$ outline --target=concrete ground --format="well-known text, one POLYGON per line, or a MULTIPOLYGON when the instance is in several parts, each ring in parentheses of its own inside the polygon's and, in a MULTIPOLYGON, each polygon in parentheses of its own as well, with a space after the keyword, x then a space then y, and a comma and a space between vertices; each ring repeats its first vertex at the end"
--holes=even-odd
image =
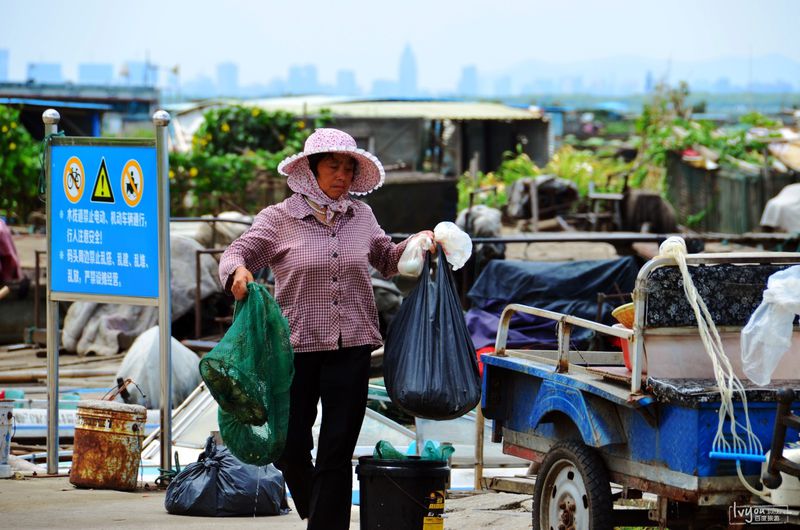
MULTIPOLYGON (((306 524, 293 512, 285 516, 222 518, 192 517, 169 515, 164 508, 165 490, 153 489, 142 489, 132 492, 78 489, 70 484, 67 477, 38 477, 32 478, 0 480, 0 527, 19 529, 101 529, 184 528, 189 524, 193 530, 228 528, 249 528, 304 529, 306 524)), ((507 530, 528 529, 531 525, 531 497, 526 495, 486 492, 470 495, 458 491, 458 497, 446 500, 445 528, 468 530, 490 527, 507 530)), ((354 505, 351 517, 351 529, 359 529, 359 507, 354 505)))

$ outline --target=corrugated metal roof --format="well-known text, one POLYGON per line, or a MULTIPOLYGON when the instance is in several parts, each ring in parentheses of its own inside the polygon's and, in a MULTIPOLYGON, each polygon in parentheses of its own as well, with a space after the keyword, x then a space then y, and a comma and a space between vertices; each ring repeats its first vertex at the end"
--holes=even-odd
POLYGON ((47 100, 31 98, 0 98, 0 104, 7 105, 23 105, 43 107, 50 107, 73 108, 89 110, 100 110, 105 111, 112 110, 112 106, 107 104, 91 103, 69 101, 51 100, 47 100))
POLYGON ((518 120, 541 119, 543 115, 538 108, 526 109, 511 107, 500 103, 453 101, 407 100, 374 100, 359 98, 324 96, 301 96, 297 97, 272 98, 247 101, 243 104, 271 110, 285 110, 299 115, 317 113, 324 108, 330 110, 333 116, 359 118, 406 118, 468 120, 518 120))
POLYGON ((527 120, 541 118, 541 114, 529 110, 510 107, 499 103, 444 101, 376 101, 374 102, 358 102, 335 104, 329 107, 334 116, 381 118, 419 118, 435 120, 527 120))
POLYGON ((171 109, 180 114, 190 114, 202 109, 229 104, 238 104, 257 107, 270 111, 283 110, 297 115, 316 114, 323 109, 329 109, 334 117, 365 118, 416 118, 432 120, 519 120, 542 119, 544 115, 539 107, 524 108, 508 106, 500 103, 445 100, 386 100, 338 96, 315 95, 258 99, 241 101, 227 100, 211 100, 199 103, 171 105, 171 109))

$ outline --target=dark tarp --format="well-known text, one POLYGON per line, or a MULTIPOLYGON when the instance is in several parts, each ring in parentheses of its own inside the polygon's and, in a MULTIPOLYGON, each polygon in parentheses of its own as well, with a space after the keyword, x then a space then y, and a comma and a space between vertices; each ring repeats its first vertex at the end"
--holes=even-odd
MULTIPOLYGON (((620 259, 562 262, 530 262, 507 260, 491 260, 472 287, 468 295, 474 306, 466 315, 467 324, 476 349, 494 345, 500 315, 505 306, 511 303, 518 303, 596 321, 598 308, 597 293, 614 294, 632 292, 639 267, 635 257, 625 257, 620 259)), ((512 348, 532 348, 555 349, 557 345, 554 321, 525 314, 519 314, 512 318, 507 347, 512 348)), ((571 338, 574 348, 585 349, 594 334, 588 329, 574 327, 571 338)), ((623 301, 605 302, 601 309, 601 322, 609 325, 615 322, 610 312, 623 301)))

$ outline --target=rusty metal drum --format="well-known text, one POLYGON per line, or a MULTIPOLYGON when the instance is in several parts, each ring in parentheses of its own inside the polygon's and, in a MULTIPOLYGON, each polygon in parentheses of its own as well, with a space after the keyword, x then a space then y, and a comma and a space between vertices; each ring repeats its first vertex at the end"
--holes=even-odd
POLYGON ((141 455, 141 449, 146 418, 146 410, 144 406, 124 404, 112 401, 86 400, 78 403, 75 427, 73 458, 70 474, 70 483, 79 487, 125 490, 130 491, 136 488, 141 455))

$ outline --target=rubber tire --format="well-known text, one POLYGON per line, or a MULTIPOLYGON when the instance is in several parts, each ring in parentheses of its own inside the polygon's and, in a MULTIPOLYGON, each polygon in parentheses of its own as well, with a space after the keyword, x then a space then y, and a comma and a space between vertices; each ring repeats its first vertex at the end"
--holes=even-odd
POLYGON ((589 515, 589 521, 588 530, 610 530, 613 526, 613 507, 610 484, 606 467, 599 453, 594 449, 587 446, 580 440, 564 440, 556 443, 545 456, 536 479, 533 501, 532 520, 534 530, 558 530, 558 522, 550 521, 548 525, 542 527, 539 514, 542 499, 542 495, 552 495, 551 490, 544 491, 548 476, 555 464, 561 461, 566 461, 576 469, 582 478, 586 491, 586 502, 589 515))

